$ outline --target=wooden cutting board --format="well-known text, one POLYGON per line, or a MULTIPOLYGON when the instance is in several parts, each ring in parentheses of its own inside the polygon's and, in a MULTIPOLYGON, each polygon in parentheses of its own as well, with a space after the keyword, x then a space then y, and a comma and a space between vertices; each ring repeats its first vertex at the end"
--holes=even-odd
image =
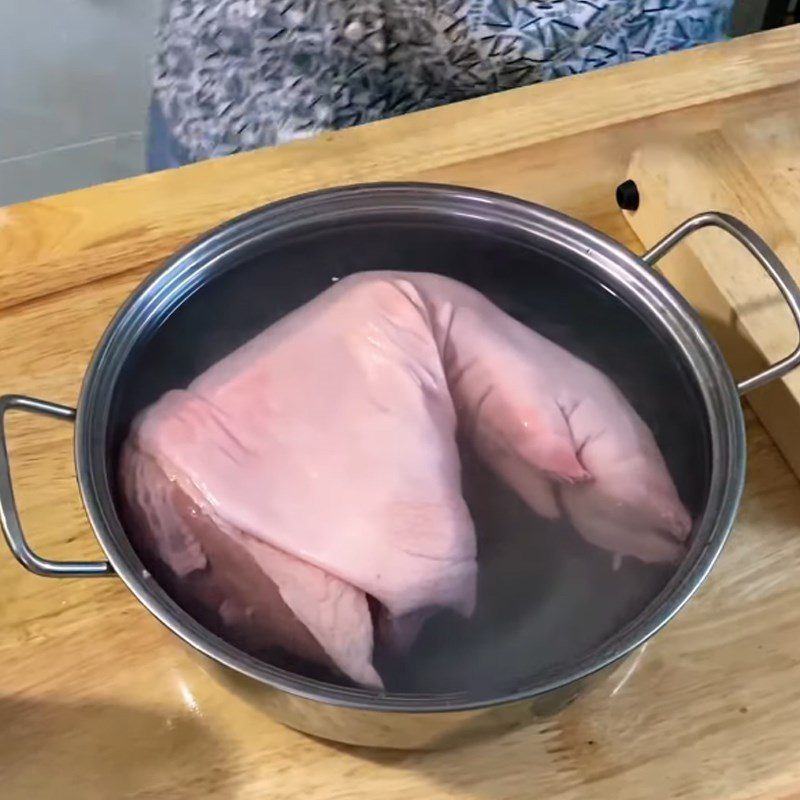
MULTIPOLYGON (((640 208, 625 215, 644 246, 653 246, 665 233, 693 214, 707 210, 727 211, 752 226, 768 243, 800 282, 800 112, 791 110, 678 141, 647 143, 633 155, 627 176, 636 182, 640 198, 640 208)), ((698 310, 716 337, 737 378, 746 378, 791 352, 798 342, 798 331, 789 310, 773 282, 741 245, 723 231, 708 229, 693 234, 660 262, 657 266, 698 310)), ((796 474, 800 475, 800 370, 747 396, 750 403, 796 474)))

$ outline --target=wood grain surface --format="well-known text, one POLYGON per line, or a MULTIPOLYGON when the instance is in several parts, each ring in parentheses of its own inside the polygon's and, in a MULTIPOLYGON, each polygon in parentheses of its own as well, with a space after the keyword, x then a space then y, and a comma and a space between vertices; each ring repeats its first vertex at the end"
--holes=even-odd
MULTIPOLYGON (((732 214, 759 232, 800 284, 800 111, 794 108, 681 139, 646 144, 634 154, 628 174, 639 186, 641 204, 637 211, 625 215, 640 240, 650 247, 663 235, 665 225, 672 227, 692 215, 711 208, 732 214)), ((657 265, 660 271, 694 304, 718 339, 737 378, 749 377, 785 357, 798 346, 798 327, 776 285, 741 244, 722 231, 706 229, 691 236, 657 265)), ((796 371, 749 396, 748 400, 796 474, 800 474, 800 372, 796 371)))
MULTIPOLYGON (((549 722, 451 752, 422 754, 385 753, 336 747, 286 730, 222 691, 117 580, 46 580, 25 573, 9 555, 0 559, 0 797, 14 800, 37 798, 229 798, 233 800, 369 798, 615 798, 787 798, 800 796, 800 497, 796 480, 758 422, 748 416, 749 481, 741 516, 728 547, 700 595, 605 687, 591 693, 549 722)), ((551 205, 589 222, 634 248, 640 247, 613 202, 613 188, 623 178, 632 152, 645 141, 707 131, 797 105, 800 75, 800 30, 785 30, 488 98, 285 147, 0 210, 0 389, 75 403, 86 361, 115 308, 162 258, 207 227, 269 199, 321 186, 367 179, 422 179, 491 188, 551 205)), ((24 524, 34 545, 53 559, 99 556, 79 501, 74 479, 69 425, 15 416, 9 422, 14 475, 24 524)))

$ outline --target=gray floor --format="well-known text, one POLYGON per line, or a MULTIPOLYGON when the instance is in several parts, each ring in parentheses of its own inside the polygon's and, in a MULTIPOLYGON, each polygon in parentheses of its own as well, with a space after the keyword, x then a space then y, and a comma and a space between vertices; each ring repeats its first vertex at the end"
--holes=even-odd
POLYGON ((159 0, 0 0, 0 205, 134 175, 143 171, 143 132, 148 98, 149 62, 159 0))
MULTIPOLYGON (((0 0, 0 206, 138 174, 144 169, 143 134, 148 96, 148 75, 154 28, 160 0, 0 0)), ((738 0, 735 26, 737 34, 757 28, 767 0, 738 0)))

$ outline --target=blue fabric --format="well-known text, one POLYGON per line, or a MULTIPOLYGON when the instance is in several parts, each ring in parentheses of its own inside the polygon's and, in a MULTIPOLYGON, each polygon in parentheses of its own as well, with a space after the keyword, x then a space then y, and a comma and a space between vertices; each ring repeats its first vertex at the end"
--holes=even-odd
POLYGON ((166 0, 158 34, 153 79, 156 104, 151 114, 151 165, 157 169, 290 141, 296 139, 516 87, 721 40, 727 29, 734 0, 337 0, 166 0))
POLYGON ((155 99, 151 101, 148 116, 148 127, 146 141, 146 164, 148 172, 153 172, 180 167, 191 162, 188 152, 175 138, 171 133, 168 127, 159 103, 155 99))

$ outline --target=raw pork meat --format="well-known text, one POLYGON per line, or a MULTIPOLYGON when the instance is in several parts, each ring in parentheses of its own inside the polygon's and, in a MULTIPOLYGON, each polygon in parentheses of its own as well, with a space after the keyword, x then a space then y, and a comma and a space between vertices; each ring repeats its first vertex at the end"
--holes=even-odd
POLYGON ((584 538, 615 553, 654 562, 678 559, 691 526, 653 437, 615 386, 601 373, 503 313, 475 290, 441 276, 411 273, 361 273, 343 280, 212 367, 184 390, 171 391, 137 418, 122 454, 121 481, 134 536, 142 548, 169 568, 180 600, 198 602, 217 615, 236 643, 252 648, 273 644, 313 661, 333 665, 360 684, 382 685, 372 664, 373 622, 367 596, 379 602, 379 635, 401 647, 409 644, 432 609, 449 608, 469 617, 475 605, 476 569, 474 527, 461 494, 457 427, 493 469, 542 517, 558 517, 562 506, 584 538))
POLYGON ((619 555, 632 555, 646 562, 673 561, 681 555, 692 521, 682 505, 653 435, 613 383, 599 371, 507 315, 473 289, 440 276, 426 275, 410 278, 427 300, 450 388, 462 427, 486 461, 539 514, 550 519, 560 516, 559 496, 576 529, 589 541, 619 555))

